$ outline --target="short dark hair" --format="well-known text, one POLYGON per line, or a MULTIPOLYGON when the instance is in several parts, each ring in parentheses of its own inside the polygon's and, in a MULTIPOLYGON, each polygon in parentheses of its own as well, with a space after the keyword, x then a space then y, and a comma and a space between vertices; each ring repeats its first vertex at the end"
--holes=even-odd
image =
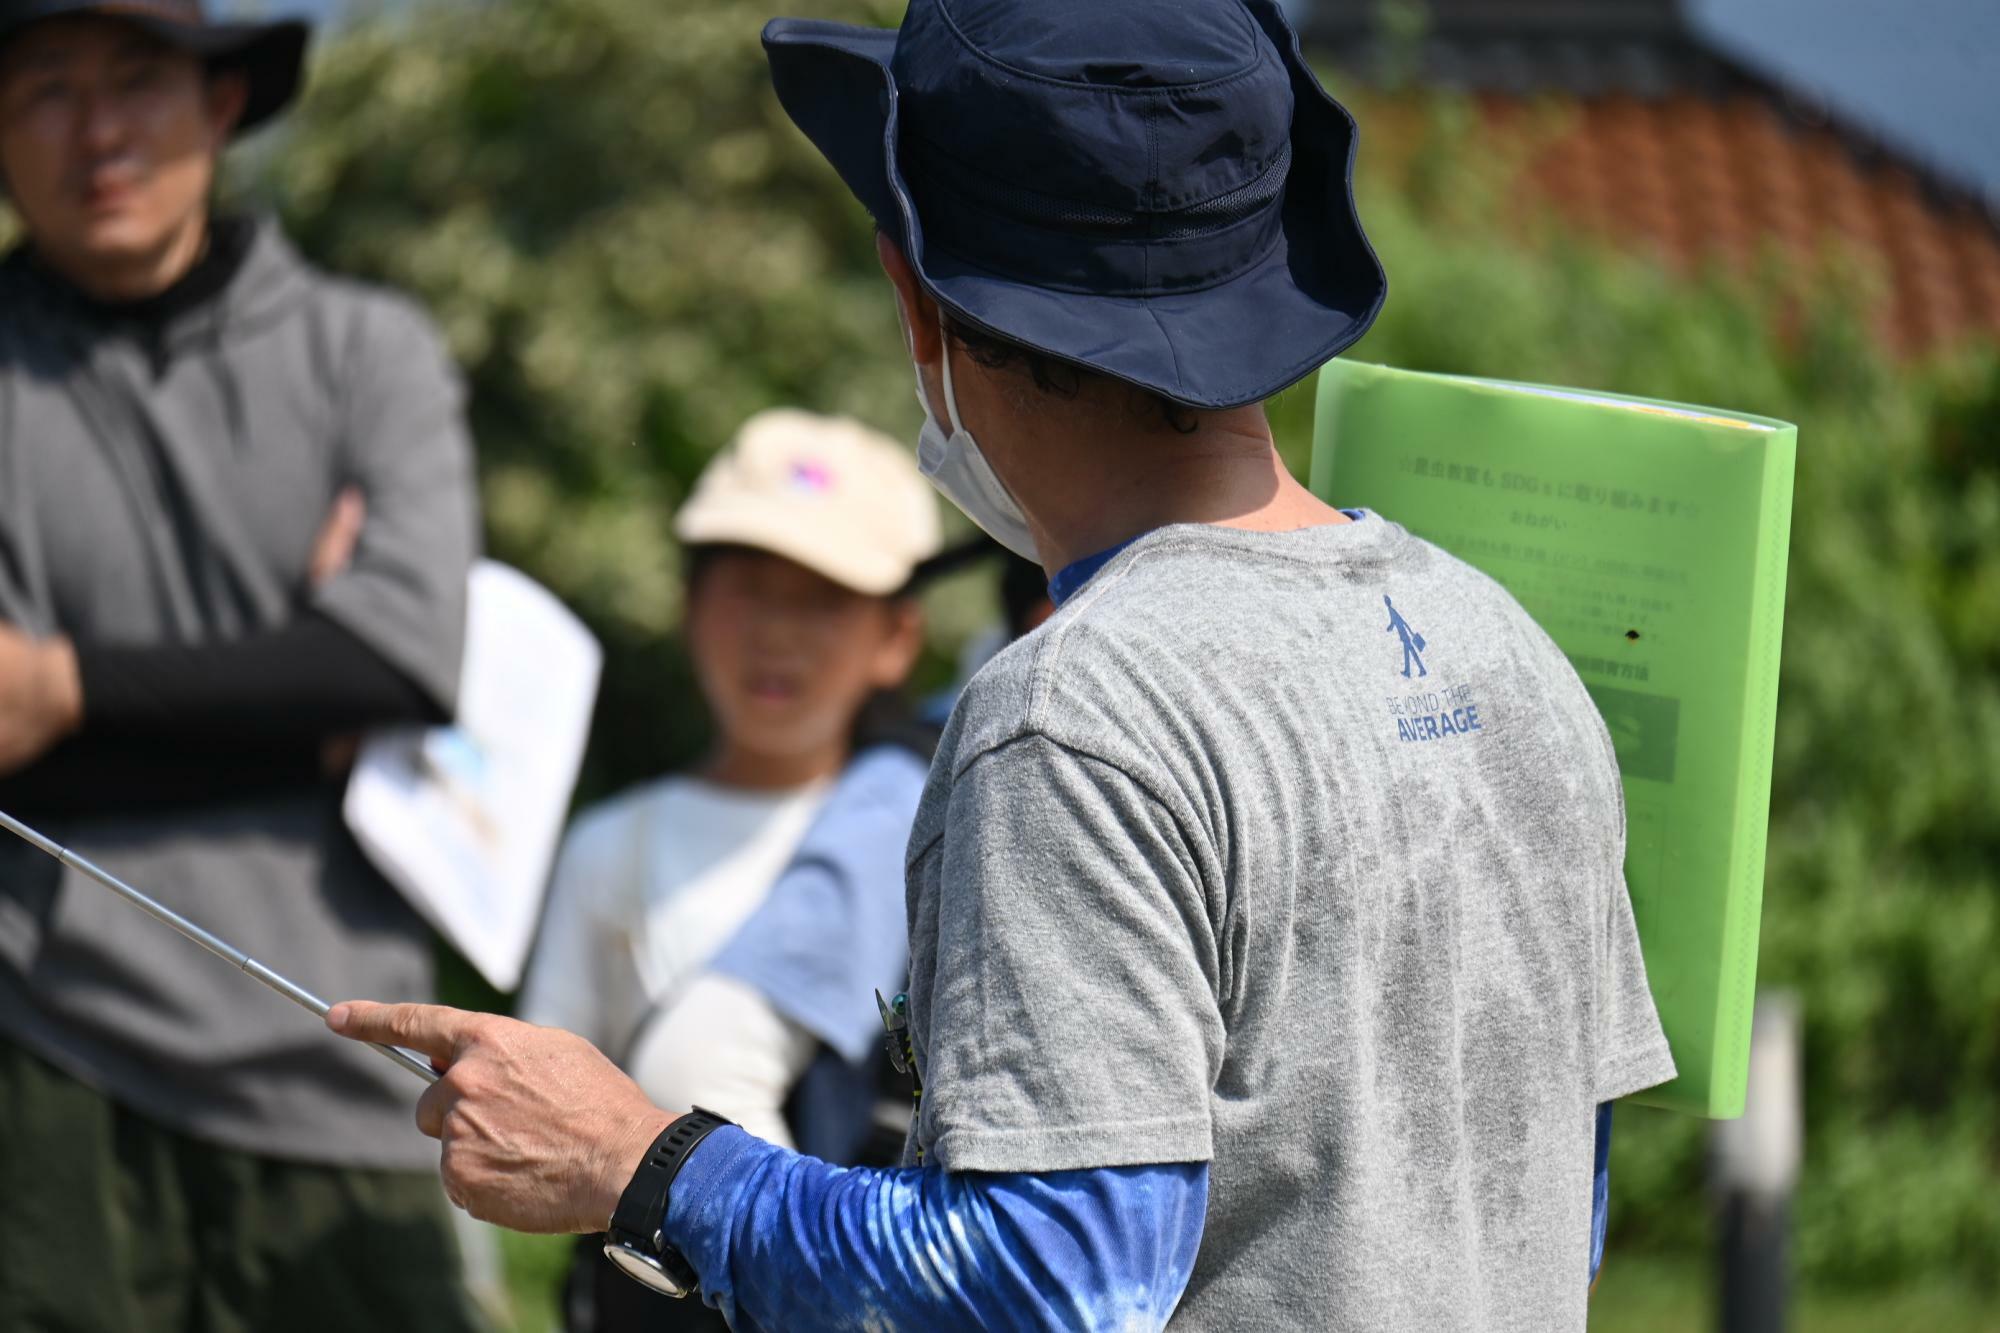
POLYGON ((948 312, 944 313, 944 329, 974 363, 988 370, 1016 369, 1027 375, 1041 393, 1064 398, 1076 398, 1092 381, 1119 385, 1126 391, 1131 409, 1137 415, 1157 418, 1170 429, 1181 434, 1191 434, 1200 427, 1198 411, 1154 391, 1128 384, 965 323, 948 312))

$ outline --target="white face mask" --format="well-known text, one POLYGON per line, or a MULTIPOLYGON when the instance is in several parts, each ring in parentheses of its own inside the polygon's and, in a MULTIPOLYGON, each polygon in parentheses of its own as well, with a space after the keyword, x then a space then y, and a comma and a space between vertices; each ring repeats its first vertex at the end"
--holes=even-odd
MULTIPOLYGON (((930 407, 919 370, 917 376, 917 397, 926 417, 917 447, 920 472, 989 536, 1021 557, 1040 564, 1037 546, 1018 503, 991 469, 970 432, 963 427, 956 404, 951 371, 951 357, 946 348, 942 373, 945 402, 953 430, 947 436, 930 407)), ((942 314, 939 333, 944 336, 942 314)))

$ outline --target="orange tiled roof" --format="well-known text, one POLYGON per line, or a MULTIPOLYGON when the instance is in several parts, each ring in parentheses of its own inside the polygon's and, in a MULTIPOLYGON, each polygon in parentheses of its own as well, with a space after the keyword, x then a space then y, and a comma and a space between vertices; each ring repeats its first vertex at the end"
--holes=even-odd
POLYGON ((1717 260, 1744 266, 1773 246, 1803 260, 1837 248, 1873 270, 1888 339, 1899 352, 1918 352, 1971 335, 2000 336, 2000 225, 1974 202, 1942 193, 1890 158, 1869 161, 1834 128, 1799 123, 1767 95, 1742 89, 1720 96, 1682 91, 1648 99, 1624 93, 1557 99, 1555 117, 1532 114, 1551 99, 1490 92, 1477 95, 1483 133, 1520 156, 1520 178, 1562 217, 1592 232, 1652 250, 1679 267, 1717 260))

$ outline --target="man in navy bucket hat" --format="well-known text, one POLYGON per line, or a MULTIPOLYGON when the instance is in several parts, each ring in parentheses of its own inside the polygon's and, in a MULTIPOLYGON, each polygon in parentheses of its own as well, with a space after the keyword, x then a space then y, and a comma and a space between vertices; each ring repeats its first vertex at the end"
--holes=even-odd
POLYGON ((910 989, 882 1009, 919 1094, 902 1170, 840 1171, 765 1143, 699 1109, 679 1117, 651 1106, 579 1041, 497 1020, 411 1006, 337 1005, 335 1031, 423 1048, 446 1070, 418 1117, 442 1141, 446 1189, 481 1215, 528 1230, 605 1229, 612 1259, 660 1290, 698 1290, 739 1329, 1581 1329, 1585 1324, 1600 1104, 1672 1077, 1622 881, 1623 814, 1610 739, 1561 653, 1497 585, 1379 515, 1328 508, 1293 481, 1274 448, 1261 403, 1360 337, 1385 291, 1350 201, 1354 124, 1318 85, 1270 0, 913 0, 899 32, 781 19, 764 33, 780 102, 874 216, 925 412, 919 464, 982 528, 1049 571, 1056 613, 967 684, 941 743, 907 852, 910 989))
POLYGON ((1322 92, 1277 12, 1230 4, 1051 5, 917 1, 898 32, 780 19, 765 35, 779 98, 904 255, 923 289, 954 317, 1036 351, 1202 409, 1261 403, 1358 339, 1382 304, 1386 283, 1354 212, 1349 180, 1356 136, 1350 116, 1322 92))

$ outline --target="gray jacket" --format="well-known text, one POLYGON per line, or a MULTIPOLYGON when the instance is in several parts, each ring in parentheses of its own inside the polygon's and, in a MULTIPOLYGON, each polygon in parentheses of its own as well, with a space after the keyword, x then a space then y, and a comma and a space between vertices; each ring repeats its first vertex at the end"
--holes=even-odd
MULTIPOLYGON (((171 319, 154 339, 108 323, 17 255, 0 264, 0 618, 26 629, 131 644, 206 642, 279 626, 311 606, 342 625, 449 709, 462 646, 466 576, 478 540, 472 464, 458 379, 432 327, 409 301, 320 274, 301 261, 272 224, 262 223, 243 263, 221 295, 171 319), (339 488, 361 487, 368 513, 350 568, 315 590, 305 575, 312 545, 339 488)), ((410 1121, 417 1081, 367 1050, 333 1039, 313 1019, 81 878, 19 846, 0 846, 0 1037, 23 1044, 151 1118, 228 1148, 352 1166, 423 1168, 436 1157, 410 1121)), ((433 939, 416 915, 363 860, 340 822, 338 787, 271 795, 173 814, 72 819, 49 833, 328 998, 431 999, 433 939)))

